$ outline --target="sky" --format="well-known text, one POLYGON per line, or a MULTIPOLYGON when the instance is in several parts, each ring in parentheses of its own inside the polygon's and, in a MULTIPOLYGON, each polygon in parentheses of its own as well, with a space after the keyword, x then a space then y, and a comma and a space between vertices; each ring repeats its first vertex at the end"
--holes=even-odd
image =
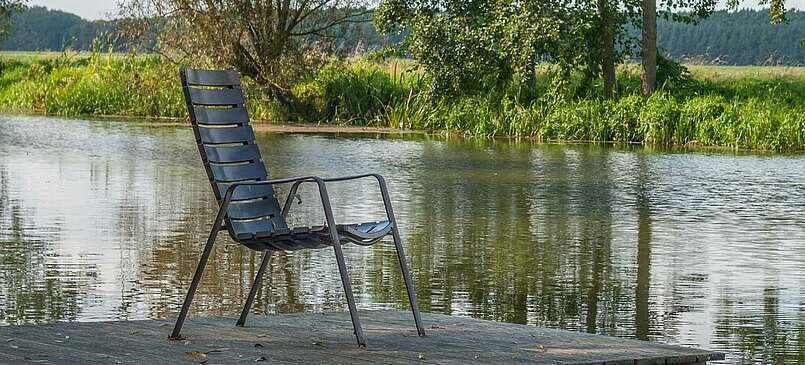
MULTIPOLYGON (((117 0, 29 0, 27 4, 32 5, 44 6, 52 9, 56 9, 77 14, 82 17, 93 20, 109 18, 109 15, 115 13, 116 9, 117 0)), ((792 8, 805 10, 805 0, 787 0, 787 4, 788 8, 792 8)), ((759 0, 741 0, 742 6, 751 7, 757 7, 759 0)))

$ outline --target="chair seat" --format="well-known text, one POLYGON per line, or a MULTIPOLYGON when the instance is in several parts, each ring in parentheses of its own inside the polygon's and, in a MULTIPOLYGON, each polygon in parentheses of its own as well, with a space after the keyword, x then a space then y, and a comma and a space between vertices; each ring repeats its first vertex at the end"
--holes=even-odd
MULTIPOLYGON (((245 245, 251 249, 259 251, 272 250, 292 251, 306 249, 319 249, 329 247, 333 245, 328 227, 324 226, 314 226, 312 227, 295 227, 291 229, 278 229, 271 232, 258 232, 254 234, 241 234, 236 237, 236 241, 245 245)), ((389 221, 340 225, 336 226, 342 244, 353 243, 360 245, 371 245, 388 235, 392 228, 389 221)))

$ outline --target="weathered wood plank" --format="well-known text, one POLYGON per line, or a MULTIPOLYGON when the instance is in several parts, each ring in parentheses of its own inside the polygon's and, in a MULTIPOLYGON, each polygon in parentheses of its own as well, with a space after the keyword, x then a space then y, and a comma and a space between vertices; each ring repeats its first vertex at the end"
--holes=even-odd
POLYGON ((252 314, 244 328, 234 326, 236 317, 208 317, 192 318, 186 323, 183 333, 185 340, 173 341, 166 339, 174 323, 170 320, 76 323, 0 327, 0 339, 13 339, 0 345, 0 363, 86 364, 117 363, 173 363, 198 364, 206 354, 207 364, 254 364, 256 360, 265 359, 266 363, 331 363, 352 364, 373 363, 406 364, 417 362, 444 364, 478 363, 483 364, 520 363, 559 364, 625 364, 634 365, 702 363, 711 360, 723 359, 723 355, 705 351, 639 341, 521 325, 429 314, 422 315, 429 337, 418 338, 410 313, 402 311, 369 311, 360 313, 369 343, 369 348, 357 348, 348 313, 317 314, 313 313, 261 316, 252 314))

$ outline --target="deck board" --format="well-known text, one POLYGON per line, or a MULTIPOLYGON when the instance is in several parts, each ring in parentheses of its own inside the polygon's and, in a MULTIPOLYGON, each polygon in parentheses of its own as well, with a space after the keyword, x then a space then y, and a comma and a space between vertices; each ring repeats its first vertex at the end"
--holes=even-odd
POLYGON ((172 328, 172 320, 65 323, 0 327, 0 363, 75 364, 148 364, 152 363, 197 364, 203 360, 186 354, 195 352, 206 353, 207 364, 303 363, 354 364, 375 363, 398 364, 422 363, 453 364, 475 363, 486 364, 514 363, 555 364, 690 364, 723 359, 723 354, 655 343, 529 326, 431 314, 422 314, 428 337, 417 337, 410 313, 402 311, 362 311, 361 317, 369 344, 368 348, 358 348, 353 335, 348 313, 316 313, 273 315, 251 315, 245 328, 235 327, 236 317, 201 317, 188 319, 183 330, 184 340, 170 341, 167 336, 172 328))

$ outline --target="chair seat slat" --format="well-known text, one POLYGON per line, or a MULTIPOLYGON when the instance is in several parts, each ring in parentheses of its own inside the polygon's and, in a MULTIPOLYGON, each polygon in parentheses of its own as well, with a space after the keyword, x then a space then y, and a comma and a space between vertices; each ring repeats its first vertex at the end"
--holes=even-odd
POLYGON ((235 202, 230 205, 227 211, 227 216, 231 219, 251 219, 270 216, 274 216, 280 209, 276 200, 268 199, 262 199, 264 200, 259 200, 244 202, 235 202))
POLYGON ((251 161, 255 162, 260 161, 260 153, 256 144, 246 144, 248 145, 232 146, 203 146, 207 155, 207 161, 215 163, 229 163, 251 161))
POLYGON ((233 70, 211 70, 189 69, 185 69, 186 84, 200 86, 223 86, 236 85, 240 84, 238 74, 233 70))
POLYGON ((239 89, 202 89, 190 88, 188 89, 192 103, 195 105, 221 106, 232 105, 243 105, 245 101, 242 91, 239 89))
POLYGON ((229 182, 247 180, 264 180, 267 176, 267 172, 262 162, 239 165, 220 165, 210 164, 210 168, 212 172, 213 179, 218 182, 229 182))
MULTIPOLYGON (((273 187, 269 185, 241 185, 234 190, 233 197, 233 201, 263 198, 275 198, 273 187)), ((218 187, 220 196, 224 196, 230 184, 224 183, 219 183, 215 185, 218 187)))
POLYGON ((249 119, 247 111, 244 107, 226 108, 216 108, 194 107, 193 110, 196 122, 200 124, 222 125, 231 124, 243 124, 248 123, 249 119))
MULTIPOLYGON (((265 226, 258 224, 247 227, 239 227, 235 229, 259 229, 255 231, 238 232, 235 238, 240 240, 245 244, 257 247, 261 245, 276 250, 291 251, 312 248, 320 248, 333 245, 327 226, 298 227, 288 228, 275 225, 271 231, 259 231, 265 226)), ((357 224, 339 225, 337 226, 342 244, 353 243, 360 245, 371 245, 391 233, 392 226, 389 221, 380 221, 357 224)))
POLYGON ((230 222, 230 226, 235 237, 236 238, 241 240, 246 239, 252 239, 260 232, 273 232, 274 228, 270 220, 264 219, 260 220, 245 221, 231 220, 230 222))
POLYGON ((245 126, 230 128, 198 128, 200 138, 202 143, 209 144, 218 144, 235 143, 250 142, 254 140, 254 134, 251 126, 245 124, 245 126))

